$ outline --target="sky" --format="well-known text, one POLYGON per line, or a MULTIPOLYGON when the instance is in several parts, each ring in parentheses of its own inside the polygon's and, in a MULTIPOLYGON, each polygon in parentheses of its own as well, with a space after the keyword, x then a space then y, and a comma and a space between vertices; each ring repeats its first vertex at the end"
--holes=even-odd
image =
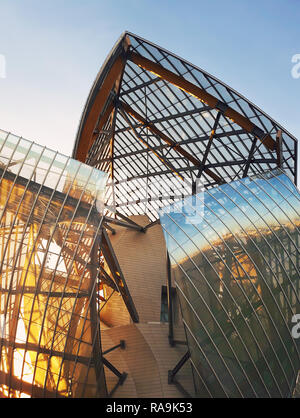
POLYGON ((294 135, 300 139, 300 79, 292 76, 298 74, 296 67, 300 52, 300 0, 156 0, 0 0, 0 128, 59 151, 67 155, 71 155, 82 111, 93 82, 103 62, 120 35, 127 30, 153 42, 184 58, 220 79, 254 103, 294 135))

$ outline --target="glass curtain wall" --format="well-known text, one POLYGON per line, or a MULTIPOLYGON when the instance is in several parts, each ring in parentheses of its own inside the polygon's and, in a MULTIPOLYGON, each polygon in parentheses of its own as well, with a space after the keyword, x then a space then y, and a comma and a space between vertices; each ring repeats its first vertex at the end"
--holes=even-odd
POLYGON ((293 315, 300 313, 299 298, 299 255, 300 193, 285 172, 278 169, 263 174, 235 181, 187 198, 161 210, 160 216, 171 261, 184 321, 198 396, 209 397, 285 397, 291 395, 300 366, 299 357, 299 340, 292 337, 293 315))
POLYGON ((99 292, 97 280, 102 218, 103 196, 107 175, 70 158, 29 141, 0 131, 0 339, 0 397, 58 397, 105 396, 106 390, 101 353, 98 307, 99 292))

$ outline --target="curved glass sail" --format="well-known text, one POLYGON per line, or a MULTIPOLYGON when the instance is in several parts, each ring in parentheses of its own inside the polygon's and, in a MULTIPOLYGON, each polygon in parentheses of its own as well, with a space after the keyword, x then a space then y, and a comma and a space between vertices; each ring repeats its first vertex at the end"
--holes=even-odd
POLYGON ((225 397, 283 397, 291 395, 300 366, 299 355, 299 339, 293 338, 292 332, 294 315, 300 312, 299 260, 300 193, 284 171, 278 169, 255 176, 244 178, 189 197, 159 211, 181 305, 198 396, 225 397))
POLYGON ((107 190, 107 201, 124 215, 147 214, 152 221, 156 220, 158 209, 192 193, 193 184, 199 180, 207 190, 223 183, 281 167, 297 182, 297 139, 265 113, 235 90, 202 69, 169 51, 127 31, 119 39, 101 68, 92 87, 83 112, 72 157, 108 173, 110 177, 107 190))
POLYGON ((107 175, 75 160, 26 140, 0 131, 0 339, 0 397, 56 397, 105 396, 106 390, 101 353, 98 307, 97 269, 99 258, 98 250, 102 220, 102 201, 107 175))

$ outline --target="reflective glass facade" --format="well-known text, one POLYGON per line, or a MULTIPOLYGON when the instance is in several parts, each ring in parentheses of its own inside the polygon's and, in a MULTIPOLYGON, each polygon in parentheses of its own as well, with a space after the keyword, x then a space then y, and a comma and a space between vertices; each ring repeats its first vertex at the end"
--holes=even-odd
POLYGON ((299 357, 299 341, 291 336, 293 314, 299 313, 299 268, 300 193, 288 176, 281 169, 267 173, 235 181, 185 199, 182 203, 177 203, 161 210, 160 214, 182 310, 198 396, 227 397, 278 397, 291 395, 300 366, 299 357))
POLYGON ((103 196, 107 175, 86 165, 51 150, 0 130, 0 270, 0 397, 31 397, 105 396, 106 392, 102 361, 98 311, 99 303, 98 275, 100 230, 102 223, 103 196))

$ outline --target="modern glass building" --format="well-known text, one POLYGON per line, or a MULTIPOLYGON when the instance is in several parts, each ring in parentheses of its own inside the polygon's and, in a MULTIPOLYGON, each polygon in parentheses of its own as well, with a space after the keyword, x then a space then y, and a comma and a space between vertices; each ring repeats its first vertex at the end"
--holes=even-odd
POLYGON ((161 211, 161 223, 165 233, 167 245, 179 294, 198 396, 261 397, 291 396, 299 369, 299 340, 293 338, 291 332, 293 315, 299 311, 299 225, 300 193, 288 176, 279 169, 259 175, 250 177, 220 186, 184 200, 183 204, 176 204, 161 211))
POLYGON ((1 316, 1 360, 0 383, 2 396, 17 397, 67 396, 71 394, 105 394, 105 383, 101 355, 97 363, 92 361, 99 347, 100 334, 97 313, 97 276, 99 233, 103 217, 101 204, 107 175, 51 150, 2 131, 0 135, 0 158, 1 268, 0 302, 1 316))
POLYGON ((0 312, 1 324, 0 394, 4 397, 260 397, 292 397, 299 368, 299 339, 292 337, 293 315, 300 313, 299 298, 299 192, 297 188, 297 139, 248 100, 213 76, 175 55, 131 33, 124 33, 113 48, 94 82, 81 118, 72 159, 4 132, 0 134, 1 286, 0 312))
POLYGON ((157 212, 161 206, 171 204, 175 200, 202 188, 208 189, 224 183, 273 169, 280 165, 297 184, 297 139, 256 106, 224 83, 192 64, 166 50, 130 33, 125 33, 120 37, 97 76, 88 98, 81 120, 72 157, 110 174, 110 183, 114 185, 107 192, 108 202, 115 205, 117 211, 129 215, 146 213, 152 221, 157 219, 157 212))

